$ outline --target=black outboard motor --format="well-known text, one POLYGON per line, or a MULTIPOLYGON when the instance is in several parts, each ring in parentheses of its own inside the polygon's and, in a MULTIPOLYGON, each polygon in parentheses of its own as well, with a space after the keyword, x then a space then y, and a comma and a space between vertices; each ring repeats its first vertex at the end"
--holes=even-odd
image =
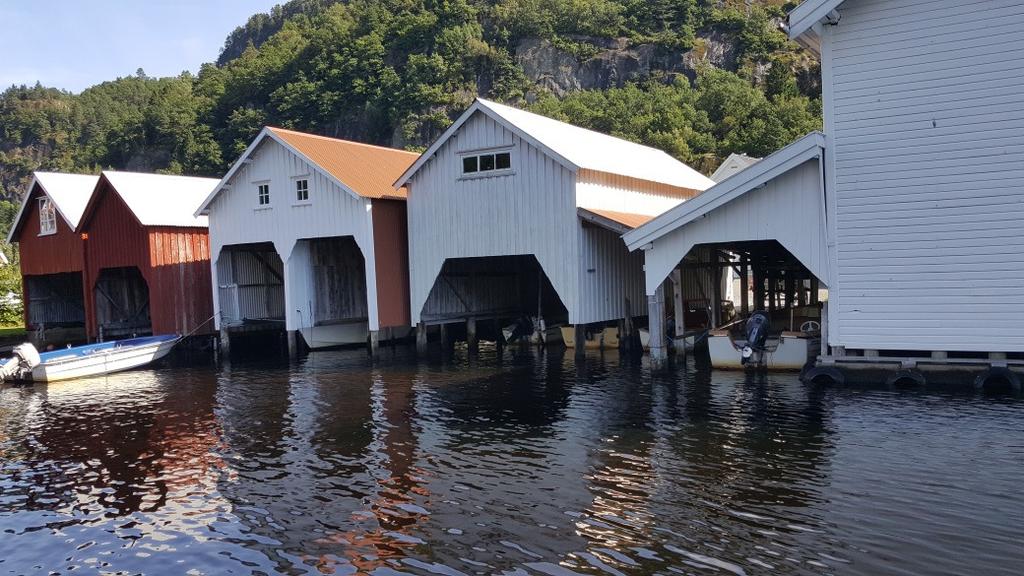
POLYGON ((742 362, 746 364, 752 361, 760 362, 763 351, 764 352, 770 326, 768 315, 762 311, 755 311, 747 320, 745 324, 746 345, 742 351, 742 362))

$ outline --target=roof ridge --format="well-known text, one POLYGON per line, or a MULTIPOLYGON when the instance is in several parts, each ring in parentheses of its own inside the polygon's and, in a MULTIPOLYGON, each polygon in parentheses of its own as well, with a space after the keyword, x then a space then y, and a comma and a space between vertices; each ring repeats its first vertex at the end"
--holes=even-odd
POLYGON ((573 128, 577 130, 601 136, 601 137, 614 139, 659 153, 678 161, 664 150, 656 147, 645 144, 626 138, 603 132, 558 119, 522 108, 482 98, 478 98, 482 105, 486 106, 495 105, 535 116, 550 121, 559 123, 573 128))
POLYGON ((308 137, 331 141, 345 144, 349 144, 382 150, 383 151, 394 152, 411 155, 419 156, 419 153, 386 146, 371 144, 357 141, 338 138, 323 135, 288 129, 274 126, 266 126, 269 130, 277 132, 283 132, 308 137))
POLYGON ((185 178, 196 179, 215 180, 219 181, 219 178, 213 177, 178 174, 163 174, 151 172, 130 171, 124 170, 103 170, 100 174, 120 174, 135 175, 159 177, 185 178))

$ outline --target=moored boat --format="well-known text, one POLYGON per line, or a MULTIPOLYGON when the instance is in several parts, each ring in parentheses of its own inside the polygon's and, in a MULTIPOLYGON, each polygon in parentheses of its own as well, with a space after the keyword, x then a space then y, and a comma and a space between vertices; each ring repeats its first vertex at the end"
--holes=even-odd
POLYGON ((138 368, 165 357, 182 338, 176 335, 158 335, 105 342, 38 353, 31 344, 22 344, 14 349, 15 356, 5 362, 0 368, 0 375, 5 380, 41 382, 48 382, 96 376, 138 368))

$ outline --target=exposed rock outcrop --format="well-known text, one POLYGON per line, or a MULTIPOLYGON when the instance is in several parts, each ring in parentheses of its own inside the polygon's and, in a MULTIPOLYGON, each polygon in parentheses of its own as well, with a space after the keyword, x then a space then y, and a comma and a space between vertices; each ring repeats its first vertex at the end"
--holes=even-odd
POLYGON ((560 96, 573 91, 619 87, 631 81, 639 81, 654 76, 669 79, 682 75, 692 79, 701 65, 709 65, 729 70, 736 70, 735 41, 722 32, 696 38, 692 50, 684 52, 673 51, 655 44, 641 44, 631 45, 628 39, 572 38, 576 42, 583 42, 595 47, 597 53, 590 57, 581 59, 546 40, 533 38, 521 40, 516 50, 516 58, 528 78, 536 84, 560 96))

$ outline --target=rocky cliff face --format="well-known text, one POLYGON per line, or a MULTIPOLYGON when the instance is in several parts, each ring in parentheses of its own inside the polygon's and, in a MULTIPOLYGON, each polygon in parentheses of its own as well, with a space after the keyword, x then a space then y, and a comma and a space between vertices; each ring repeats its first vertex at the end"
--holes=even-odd
POLYGON ((584 42, 598 48, 595 55, 581 59, 546 40, 532 38, 521 41, 516 49, 516 59, 531 81, 559 96, 573 91, 619 87, 631 81, 639 81, 655 75, 670 78, 680 75, 693 79, 699 66, 706 64, 732 71, 736 69, 735 41, 728 34, 714 32, 697 38, 692 49, 685 52, 674 52, 654 44, 631 45, 627 39, 573 38, 576 42, 584 42))

